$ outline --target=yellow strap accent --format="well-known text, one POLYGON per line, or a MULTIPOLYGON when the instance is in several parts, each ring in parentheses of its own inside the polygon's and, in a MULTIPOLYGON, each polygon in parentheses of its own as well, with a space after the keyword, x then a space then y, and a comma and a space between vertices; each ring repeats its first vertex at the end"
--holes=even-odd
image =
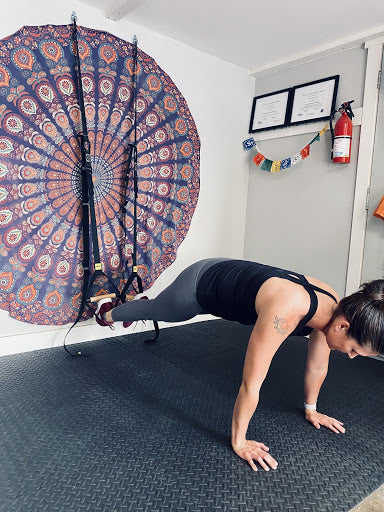
POLYGON ((102 264, 100 263, 96 263, 94 266, 95 270, 102 270, 102 264))
POLYGON ((136 273, 137 273, 138 267, 137 266, 133 266, 133 272, 136 273))

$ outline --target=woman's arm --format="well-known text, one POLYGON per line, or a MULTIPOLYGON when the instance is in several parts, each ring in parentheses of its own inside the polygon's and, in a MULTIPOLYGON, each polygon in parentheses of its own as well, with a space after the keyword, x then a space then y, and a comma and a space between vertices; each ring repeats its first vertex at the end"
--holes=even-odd
MULTIPOLYGON (((307 362, 304 380, 304 389, 305 403, 311 405, 316 406, 319 393, 328 371, 328 367, 330 350, 326 342, 325 335, 320 331, 315 330, 311 333, 309 338, 307 362)), ((333 431, 337 433, 344 433, 345 429, 341 426, 344 424, 335 419, 319 413, 315 410, 305 409, 305 415, 307 420, 319 429, 321 425, 325 426, 333 431)))
POLYGON ((273 357, 279 347, 286 338, 294 329, 300 320, 300 316, 292 305, 287 306, 287 301, 281 300, 282 303, 267 304, 258 314, 258 319, 251 334, 244 363, 243 378, 233 412, 232 429, 232 446, 236 454, 248 462, 255 471, 256 469, 255 460, 266 470, 277 468, 277 462, 268 453, 268 448, 263 443, 247 440, 246 435, 249 423, 258 405, 260 388, 266 376, 273 357))
POLYGON ((325 340, 325 336, 322 332, 314 330, 309 336, 307 362, 304 380, 304 388, 305 402, 308 404, 316 404, 320 389, 327 374, 329 360, 330 350, 325 340))

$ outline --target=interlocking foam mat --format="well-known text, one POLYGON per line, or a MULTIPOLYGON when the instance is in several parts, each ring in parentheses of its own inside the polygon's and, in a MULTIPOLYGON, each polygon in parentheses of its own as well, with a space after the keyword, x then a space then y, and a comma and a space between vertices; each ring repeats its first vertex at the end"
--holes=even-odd
POLYGON ((337 435, 323 428, 318 431, 305 421, 302 410, 304 375, 307 339, 291 337, 281 347, 275 357, 261 392, 260 404, 249 428, 248 437, 265 443, 279 463, 278 470, 253 472, 246 462, 236 456, 229 445, 232 410, 241 380, 243 361, 251 328, 221 319, 162 329, 159 341, 145 345, 148 333, 134 334, 77 345, 90 357, 72 358, 60 348, 0 357, 0 510, 6 512, 120 512, 124 511, 241 512, 341 512, 349 510, 384 482, 384 365, 381 361, 359 357, 351 360, 344 354, 332 353, 329 375, 321 391, 318 409, 344 422, 347 433, 337 435))

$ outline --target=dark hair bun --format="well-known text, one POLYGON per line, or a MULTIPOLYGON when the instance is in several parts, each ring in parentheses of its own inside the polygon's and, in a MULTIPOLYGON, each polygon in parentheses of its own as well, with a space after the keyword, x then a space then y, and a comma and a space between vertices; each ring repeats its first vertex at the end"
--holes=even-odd
POLYGON ((374 300, 383 300, 384 302, 384 279, 380 279, 368 283, 364 283, 361 287, 361 291, 366 297, 371 299, 374 300))

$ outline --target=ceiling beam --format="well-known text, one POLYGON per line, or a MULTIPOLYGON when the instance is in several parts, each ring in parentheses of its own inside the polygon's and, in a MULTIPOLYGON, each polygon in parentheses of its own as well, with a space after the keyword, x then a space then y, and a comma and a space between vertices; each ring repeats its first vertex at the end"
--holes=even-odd
POLYGON ((105 11, 105 17, 114 21, 118 21, 135 9, 145 1, 143 0, 120 0, 119 2, 114 4, 110 8, 105 11))

